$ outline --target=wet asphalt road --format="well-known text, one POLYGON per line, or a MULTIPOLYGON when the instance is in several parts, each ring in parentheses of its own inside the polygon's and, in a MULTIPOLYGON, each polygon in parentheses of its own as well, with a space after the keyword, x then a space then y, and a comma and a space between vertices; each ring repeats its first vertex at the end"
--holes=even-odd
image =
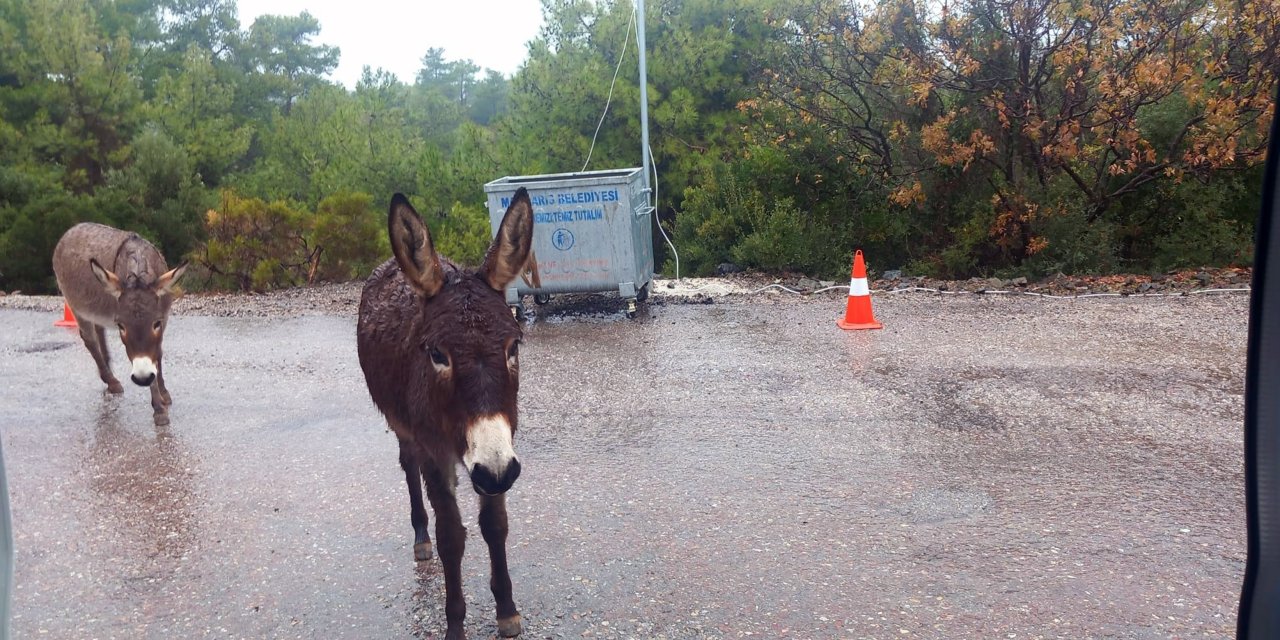
MULTIPOLYGON (((886 331, 845 333, 833 327, 844 300, 748 299, 712 305, 659 305, 633 323, 614 313, 579 315, 548 310, 526 330, 518 448, 525 471, 510 494, 512 579, 529 638, 625 637, 630 638, 1194 638, 1231 636, 1244 558, 1241 424, 1247 300, 1244 296, 1062 302, 1022 299, 878 296, 875 307, 886 331)), ((123 397, 107 397, 77 336, 51 326, 51 314, 0 309, 0 417, 16 524, 15 634, 20 638, 429 638, 444 632, 443 580, 435 562, 416 566, 397 445, 368 399, 355 355, 354 317, 232 318, 177 316, 166 337, 166 374, 174 400, 169 427, 154 427, 145 390, 130 386, 123 397)), ((475 521, 474 496, 460 488, 470 537, 463 569, 472 639, 495 634, 486 555, 475 521)))

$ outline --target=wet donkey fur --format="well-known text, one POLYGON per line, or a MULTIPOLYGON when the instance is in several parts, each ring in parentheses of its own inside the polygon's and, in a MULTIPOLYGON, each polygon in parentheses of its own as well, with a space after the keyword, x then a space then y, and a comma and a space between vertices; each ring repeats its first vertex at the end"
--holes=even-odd
POLYGON ((94 223, 80 223, 65 232, 54 249, 53 266, 57 283, 77 321, 82 340, 97 364, 100 377, 112 394, 123 393, 123 387, 111 371, 105 328, 113 326, 118 330, 132 367, 130 379, 137 385, 150 387, 155 424, 169 424, 168 408, 172 401, 164 381, 162 361, 162 342, 174 296, 174 287, 186 269, 185 263, 169 271, 161 252, 137 234, 94 223))
POLYGON ((498 632, 506 638, 521 633, 521 618, 514 604, 506 557, 507 520, 505 493, 521 473, 512 440, 517 426, 518 357, 521 329, 505 304, 504 289, 524 271, 530 258, 534 215, 524 188, 516 192, 481 266, 476 270, 462 269, 437 254, 425 224, 403 195, 395 194, 390 205, 388 229, 394 257, 375 269, 362 291, 357 330, 358 355, 371 397, 397 436, 409 494, 416 560, 429 560, 432 549, 422 497, 423 482, 436 519, 436 542, 444 571, 446 594, 447 639, 464 638, 465 601, 462 593, 461 566, 466 536, 456 499, 457 464, 463 464, 480 501, 479 525, 490 554, 492 591, 496 601, 498 632))

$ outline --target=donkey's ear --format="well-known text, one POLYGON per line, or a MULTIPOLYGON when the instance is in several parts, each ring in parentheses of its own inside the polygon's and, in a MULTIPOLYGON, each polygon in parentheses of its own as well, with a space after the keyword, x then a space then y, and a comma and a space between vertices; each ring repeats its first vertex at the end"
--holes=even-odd
POLYGON ((480 271, 491 288, 503 292, 526 268, 530 259, 534 224, 534 218, 530 200, 526 189, 522 186, 514 195, 492 244, 489 248, 480 271))
POLYGON ((90 258, 90 266, 96 278, 102 285, 106 292, 117 299, 121 294, 121 286, 119 278, 113 273, 107 270, 97 262, 96 258, 90 258))
POLYGON ((418 293, 427 298, 434 296, 444 285, 444 275, 440 262, 425 224, 404 195, 398 193, 393 196, 390 207, 388 222, 390 243, 397 262, 411 285, 418 293))
POLYGON ((177 282, 183 275, 187 269, 188 263, 184 262, 177 267, 163 274, 158 278, 154 289, 157 295, 168 294, 173 294, 177 282))

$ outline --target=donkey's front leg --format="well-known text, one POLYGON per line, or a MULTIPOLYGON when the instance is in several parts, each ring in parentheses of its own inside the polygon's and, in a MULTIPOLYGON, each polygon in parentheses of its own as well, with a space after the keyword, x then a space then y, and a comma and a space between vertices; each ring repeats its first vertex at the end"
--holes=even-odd
POLYGON ((154 383, 150 385, 151 399, 151 403, 153 410, 153 418, 155 426, 165 426, 170 424, 167 405, 164 401, 161 390, 158 383, 154 383))
POLYGON ((430 560, 432 547, 428 531, 428 518, 424 506, 422 492, 423 479, 421 465, 418 457, 414 452, 414 445, 399 438, 400 456, 400 463, 405 475, 410 500, 411 514, 411 523, 415 533, 414 545, 413 549, 416 562, 430 560))
POLYGON ((466 640, 464 622, 466 611, 461 579, 461 564, 465 548, 466 530, 462 523, 456 499, 456 471, 452 465, 445 467, 427 456, 423 466, 423 475, 426 481, 428 498, 436 517, 436 542, 444 573, 446 592, 446 615, 447 625, 446 640, 466 640))
POLYGON ((490 584, 496 603, 497 622, 499 634, 503 637, 516 637, 522 632, 521 617, 512 599, 512 586, 508 570, 505 545, 508 533, 508 521, 504 494, 493 496, 480 496, 479 525, 489 550, 491 565, 491 577, 490 584))
POLYGON ((164 388, 162 374, 162 356, 157 352, 154 358, 156 370, 155 378, 149 386, 153 411, 154 425, 159 426, 166 426, 170 424, 168 412, 169 401, 167 392, 164 388))
POLYGON ((112 374, 110 367, 109 352, 103 327, 96 325, 77 316, 77 321, 82 340, 93 358, 98 368, 100 378, 108 387, 108 393, 119 394, 123 393, 123 387, 116 377, 112 374))
POLYGON ((171 396, 166 387, 163 374, 163 370, 162 357, 158 357, 156 362, 157 370, 157 377, 155 383, 158 387, 160 392, 160 398, 164 405, 171 406, 172 402, 171 396))

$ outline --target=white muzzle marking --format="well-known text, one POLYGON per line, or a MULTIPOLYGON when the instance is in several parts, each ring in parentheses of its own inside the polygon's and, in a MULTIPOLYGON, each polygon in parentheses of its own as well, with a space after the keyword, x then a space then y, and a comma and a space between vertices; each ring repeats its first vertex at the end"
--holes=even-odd
POLYGON ((148 357, 137 357, 132 360, 132 366, 131 377, 136 380, 143 380, 150 379, 158 372, 155 363, 148 357))
POLYGON ((463 456, 463 462, 468 472, 472 472, 477 464, 482 465, 494 474, 501 475, 516 456, 513 446, 513 434, 510 424, 504 416, 497 414, 483 417, 471 424, 467 430, 467 449, 463 456))

